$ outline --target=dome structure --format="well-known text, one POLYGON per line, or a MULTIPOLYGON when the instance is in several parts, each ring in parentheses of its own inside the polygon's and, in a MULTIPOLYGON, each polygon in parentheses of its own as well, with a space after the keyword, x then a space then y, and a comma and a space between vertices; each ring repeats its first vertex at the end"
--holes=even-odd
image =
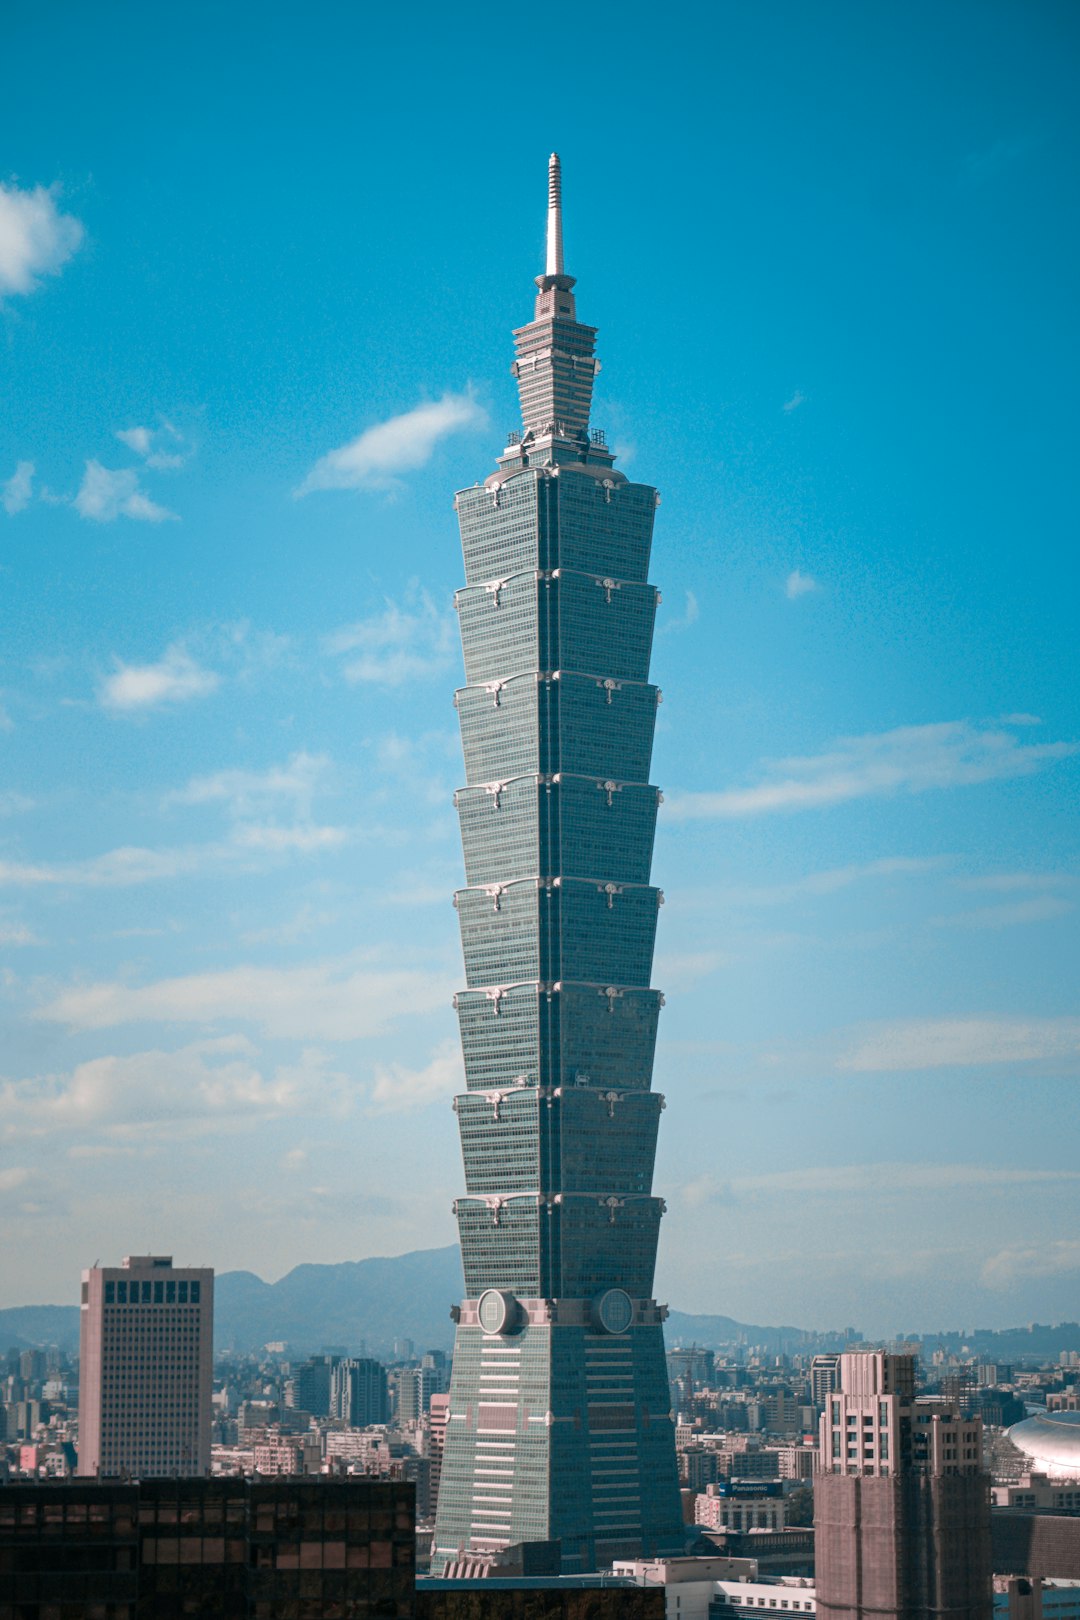
POLYGON ((1080 1411, 1051 1412, 1041 1409, 1008 1429, 1008 1438, 1032 1461, 1038 1471, 1053 1479, 1080 1479, 1080 1411))

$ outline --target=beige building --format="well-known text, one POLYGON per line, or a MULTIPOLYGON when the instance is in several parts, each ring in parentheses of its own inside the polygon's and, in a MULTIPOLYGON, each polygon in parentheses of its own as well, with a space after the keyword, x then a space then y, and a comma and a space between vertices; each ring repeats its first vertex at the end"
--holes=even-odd
POLYGON ((815 1482, 816 1602, 822 1620, 926 1620, 946 1614, 953 1620, 991 1620, 990 1480, 983 1470, 981 1422, 962 1419, 957 1409, 939 1401, 919 1401, 915 1394, 915 1356, 863 1350, 840 1356, 839 1388, 829 1394, 820 1429, 819 1470, 815 1482))
POLYGON ((213 1271, 208 1268, 175 1268, 171 1256, 129 1256, 117 1268, 95 1267, 82 1273, 78 1474, 104 1478, 192 1477, 208 1475, 210 1467, 213 1325, 213 1271))

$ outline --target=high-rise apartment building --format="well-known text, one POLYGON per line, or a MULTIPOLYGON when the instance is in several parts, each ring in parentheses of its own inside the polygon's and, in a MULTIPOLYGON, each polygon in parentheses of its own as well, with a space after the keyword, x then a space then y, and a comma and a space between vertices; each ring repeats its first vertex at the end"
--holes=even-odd
POLYGON ((331 1374, 330 1415, 354 1427, 363 1427, 388 1422, 389 1402, 386 1370, 382 1363, 370 1358, 347 1358, 335 1361, 331 1374))
POLYGON ((438 1384, 438 1376, 434 1368, 422 1366, 400 1370, 397 1386, 397 1420, 402 1424, 419 1422, 430 1409, 430 1402, 438 1384))
POLYGON ((213 1271, 208 1268, 175 1268, 171 1256, 129 1256, 119 1268, 96 1267, 83 1272, 81 1301, 78 1474, 108 1477, 198 1476, 209 1473, 213 1342, 213 1271))
POLYGON ((331 1411, 331 1391, 333 1371, 343 1358, 339 1355, 325 1353, 311 1358, 298 1366, 285 1385, 285 1405, 320 1417, 329 1416, 331 1411))
POLYGON ((558 1541, 568 1573, 683 1545, 660 1307, 651 1296, 662 1203, 651 1191, 660 1098, 650 1087, 661 994, 650 983, 660 891, 649 881, 659 790, 648 782, 658 694, 648 675, 657 592, 647 579, 657 492, 616 472, 602 433, 589 430, 596 330, 577 321, 572 277, 563 270, 560 162, 550 161, 546 273, 538 277, 534 320, 514 333, 523 433, 512 433, 494 474, 456 497, 467 583, 456 597, 467 683, 456 695, 467 781, 457 795, 468 885, 456 894, 468 987, 456 997, 468 1090, 456 1099, 467 1191, 456 1203, 467 1298, 460 1304, 432 1567, 524 1542, 558 1541))
POLYGON ((952 1620, 989 1620, 992 1611, 989 1479, 983 1468, 981 1420, 966 1420, 946 1402, 916 1400, 914 1355, 854 1351, 840 1356, 838 1389, 829 1394, 820 1425, 819 1470, 814 1482, 817 1610, 827 1620, 926 1620, 946 1614, 952 1620))

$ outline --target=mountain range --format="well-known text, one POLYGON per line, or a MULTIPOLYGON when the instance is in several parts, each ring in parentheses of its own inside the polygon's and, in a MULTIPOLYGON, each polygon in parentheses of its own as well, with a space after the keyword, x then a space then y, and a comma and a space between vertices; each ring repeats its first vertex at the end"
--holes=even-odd
MULTIPOLYGON (((314 1353, 328 1346, 390 1358, 396 1341, 411 1339, 418 1354, 430 1348, 450 1349, 454 1336, 448 1308, 462 1296, 462 1272, 457 1245, 396 1256, 330 1264, 301 1264, 272 1284, 245 1270, 221 1273, 215 1284, 215 1348, 245 1352, 282 1340, 295 1353, 314 1353)), ((713 1349, 738 1344, 757 1346, 768 1355, 841 1349, 847 1336, 841 1331, 818 1333, 793 1327, 744 1324, 724 1315, 693 1315, 672 1310, 665 1329, 668 1346, 693 1344, 713 1349)), ((1005 1359, 1056 1357, 1062 1350, 1080 1349, 1080 1327, 1071 1323, 1050 1327, 1034 1324, 1024 1328, 926 1335, 929 1343, 1005 1359)), ((41 1305, 0 1309, 0 1349, 54 1343, 71 1350, 78 1348, 78 1306, 41 1305)))

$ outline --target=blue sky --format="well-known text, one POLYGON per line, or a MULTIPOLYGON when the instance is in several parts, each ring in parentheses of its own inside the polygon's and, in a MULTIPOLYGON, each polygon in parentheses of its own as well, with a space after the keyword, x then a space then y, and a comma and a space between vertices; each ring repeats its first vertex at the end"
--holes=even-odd
POLYGON ((463 978, 450 893, 462 878, 451 793, 462 777, 451 694, 461 675, 451 597, 462 576, 451 492, 486 475, 516 418, 509 329, 529 318, 542 247, 547 152, 563 154, 568 264, 604 360, 595 413, 629 474, 661 489, 653 575, 665 594, 653 668, 665 695, 653 774, 666 793, 653 870, 666 892, 655 980, 668 994, 655 1082, 667 1095, 656 1184, 668 1202, 657 1288, 679 1308, 879 1333, 1076 1316, 1078 1189, 1077 525, 1071 476, 1077 430, 1076 9, 1064 4, 763 4, 531 15, 500 7, 188 6, 182 19, 136 6, 11 5, 0 133, 0 891, 0 1211, 7 1231, 0 1303, 72 1299, 82 1265, 148 1247, 273 1278, 300 1261, 349 1259, 450 1242, 461 1171, 450 1098, 459 1081, 451 995, 463 978))

